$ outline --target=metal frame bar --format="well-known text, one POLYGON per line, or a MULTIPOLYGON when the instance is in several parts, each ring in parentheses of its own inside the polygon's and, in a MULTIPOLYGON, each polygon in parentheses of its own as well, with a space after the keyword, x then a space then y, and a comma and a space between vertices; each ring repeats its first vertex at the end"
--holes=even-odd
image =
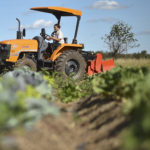
MULTIPOLYGON (((75 32, 74 37, 72 43, 73 44, 77 44, 77 36, 80 22, 81 16, 77 16, 77 20, 75 32)), ((56 17, 58 21, 58 23, 60 26, 61 16, 57 15, 59 16, 56 16, 56 17)))
POLYGON ((79 26, 80 21, 81 17, 79 16, 77 16, 77 22, 75 31, 74 38, 72 42, 73 44, 77 44, 77 37, 79 26))

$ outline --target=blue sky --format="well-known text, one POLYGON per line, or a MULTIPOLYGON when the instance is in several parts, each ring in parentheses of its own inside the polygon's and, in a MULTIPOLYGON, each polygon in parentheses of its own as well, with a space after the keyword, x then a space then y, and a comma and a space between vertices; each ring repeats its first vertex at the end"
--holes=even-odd
MULTIPOLYGON (((132 31, 136 34, 135 36, 139 41, 140 47, 128 50, 129 53, 135 52, 139 52, 143 50, 147 50, 149 54, 150 52, 150 16, 149 18, 150 10, 150 0, 0 0, 0 17, 1 21, 0 28, 0 41, 5 40, 12 39, 16 39, 17 22, 15 20, 17 16, 21 21, 23 27, 26 27, 27 31, 26 39, 30 39, 39 34, 42 27, 45 27, 47 34, 51 34, 53 30, 53 24, 56 23, 56 19, 50 14, 32 11, 28 10, 32 7, 45 6, 60 6, 65 7, 82 10, 83 14, 81 19, 79 31, 78 38, 79 43, 85 43, 85 50, 95 50, 93 51, 100 50, 109 51, 108 47, 101 38, 106 34, 108 34, 113 24, 119 21, 123 21, 133 27, 132 31)), ((61 25, 64 36, 69 38, 69 42, 71 42, 73 37, 76 20, 76 17, 63 17, 61 25)))

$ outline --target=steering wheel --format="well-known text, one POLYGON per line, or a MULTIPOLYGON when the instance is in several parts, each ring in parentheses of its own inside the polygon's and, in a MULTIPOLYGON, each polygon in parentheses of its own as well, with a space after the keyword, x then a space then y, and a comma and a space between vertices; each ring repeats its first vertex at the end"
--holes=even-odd
POLYGON ((48 37, 50 36, 48 34, 44 34, 40 33, 40 35, 45 39, 48 37))
POLYGON ((42 37, 45 39, 50 35, 46 34, 44 27, 41 31, 40 36, 41 34, 41 38, 42 37))

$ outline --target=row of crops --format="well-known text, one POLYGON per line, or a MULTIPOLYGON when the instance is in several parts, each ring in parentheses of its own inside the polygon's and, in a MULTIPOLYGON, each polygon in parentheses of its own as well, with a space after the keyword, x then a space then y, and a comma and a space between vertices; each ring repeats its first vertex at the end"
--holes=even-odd
POLYGON ((58 86, 59 84, 58 93, 59 99, 63 102, 75 101, 84 97, 88 97, 93 94, 97 94, 105 96, 106 99, 110 97, 114 100, 122 101, 124 103, 122 108, 123 114, 128 117, 131 124, 127 130, 124 135, 124 144, 122 149, 129 150, 150 150, 150 70, 146 68, 126 68, 118 67, 108 72, 90 77, 85 77, 85 79, 79 83, 70 79, 67 82, 63 80, 59 81, 58 86))
POLYGON ((110 96, 114 97, 114 100, 121 100, 124 102, 124 106, 123 111, 124 115, 128 115, 130 119, 131 123, 130 127, 129 128, 125 133, 124 145, 122 149, 129 150, 139 150, 149 150, 150 148, 150 95, 150 72, 148 69, 144 68, 138 69, 140 68, 125 68, 127 69, 119 68, 115 68, 117 69, 113 70, 109 73, 107 72, 103 74, 100 77, 96 77, 93 81, 93 87, 95 92, 98 93, 103 93, 106 97, 110 96))
POLYGON ((15 70, 7 73, 1 76, 0 81, 0 115, 1 113, 0 122, 0 132, 2 132, 9 129, 13 129, 19 126, 24 127, 28 129, 32 128, 35 123, 43 117, 47 115, 51 115, 55 116, 59 115, 60 111, 58 107, 54 103, 55 100, 59 100, 64 103, 75 101, 88 97, 93 94, 97 94, 105 96, 106 98, 110 97, 114 100, 122 101, 124 104, 123 110, 123 114, 127 116, 131 122, 129 129, 125 133, 124 138, 124 145, 122 149, 129 150, 135 150, 142 149, 146 150, 150 149, 150 94, 150 71, 146 68, 125 68, 117 67, 111 71, 100 74, 90 77, 85 76, 84 80, 78 82, 71 79, 64 79, 56 77, 46 72, 40 72, 36 73, 25 67, 24 68, 15 70))

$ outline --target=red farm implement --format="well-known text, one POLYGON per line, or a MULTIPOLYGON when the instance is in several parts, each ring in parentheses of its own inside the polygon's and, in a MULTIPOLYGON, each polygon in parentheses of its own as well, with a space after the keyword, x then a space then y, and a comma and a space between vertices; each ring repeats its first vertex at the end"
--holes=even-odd
POLYGON ((90 76, 94 74, 103 72, 108 71, 115 67, 114 62, 114 60, 112 59, 107 60, 103 61, 102 56, 102 54, 98 53, 96 56, 95 60, 89 60, 88 63, 88 75, 90 76))

